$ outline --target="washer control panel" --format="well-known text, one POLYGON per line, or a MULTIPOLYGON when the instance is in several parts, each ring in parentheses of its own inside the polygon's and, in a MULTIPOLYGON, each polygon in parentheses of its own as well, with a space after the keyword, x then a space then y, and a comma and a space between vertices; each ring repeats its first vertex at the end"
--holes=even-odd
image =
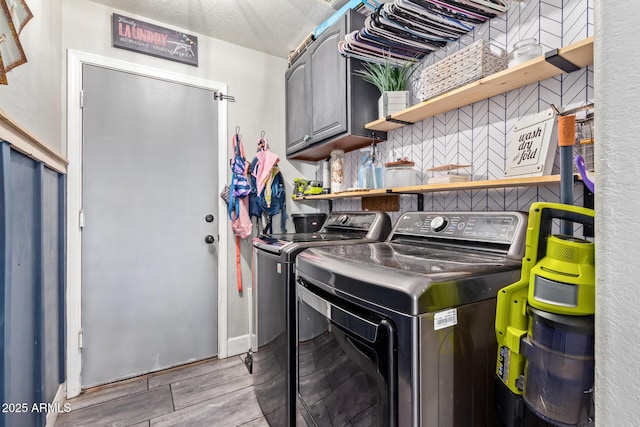
POLYGON ((401 215, 392 233, 391 241, 395 236, 405 235, 429 238, 440 238, 510 244, 513 240, 514 236, 521 227, 526 227, 526 215, 519 212, 409 212, 401 215))
POLYGON ((369 230, 374 222, 376 221, 377 215, 374 213, 350 212, 340 212, 336 213, 334 212, 328 217, 323 225, 323 228, 331 228, 335 229, 339 228, 346 229, 369 230))

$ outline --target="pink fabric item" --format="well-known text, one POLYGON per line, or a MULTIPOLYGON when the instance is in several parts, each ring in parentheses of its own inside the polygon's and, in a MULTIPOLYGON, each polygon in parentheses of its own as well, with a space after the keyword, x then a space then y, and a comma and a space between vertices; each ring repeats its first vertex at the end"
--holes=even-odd
POLYGON ((237 217, 234 217, 231 222, 232 230, 234 234, 242 239, 246 238, 250 236, 252 232, 252 224, 251 220, 249 216, 248 201, 248 196, 243 198, 239 199, 239 203, 240 211, 237 217))
POLYGON ((278 155, 268 150, 262 150, 255 153, 258 160, 258 171, 252 171, 253 176, 256 178, 257 193, 258 195, 262 194, 262 191, 270 177, 270 172, 273 166, 279 162, 279 158, 278 155))

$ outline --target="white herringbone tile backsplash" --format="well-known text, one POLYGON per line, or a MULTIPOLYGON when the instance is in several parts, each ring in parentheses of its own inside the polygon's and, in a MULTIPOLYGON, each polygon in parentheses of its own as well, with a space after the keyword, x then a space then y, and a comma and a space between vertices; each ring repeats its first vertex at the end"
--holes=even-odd
MULTIPOLYGON (((593 101, 593 68, 588 68, 549 79, 448 112, 390 132, 386 141, 378 146, 384 163, 404 156, 416 163, 416 168, 423 172, 423 184, 427 178, 426 168, 451 163, 473 165, 474 180, 503 178, 508 139, 516 123, 524 116, 549 109, 552 103, 569 109, 593 101)), ((515 42, 525 38, 536 38, 546 51, 565 46, 594 35, 593 0, 543 0, 514 3, 507 14, 482 25, 469 35, 426 57, 421 66, 424 68, 479 39, 486 39, 508 51, 512 50, 515 42)), ((534 201, 559 201, 559 186, 431 193, 424 195, 424 210, 527 210, 534 201)), ((357 182, 357 172, 360 152, 346 153, 347 182, 357 182)), ((417 210, 417 196, 401 196, 400 212, 391 213, 394 222, 403 211, 417 210)), ((333 202, 333 210, 360 210, 360 199, 340 199, 333 202)), ((574 191, 576 205, 582 203, 582 190, 577 185, 574 191)), ((412 104, 421 102, 412 90, 412 104)), ((319 208, 329 208, 324 202, 319 208)), ((413 76, 419 76, 419 69, 413 76)))

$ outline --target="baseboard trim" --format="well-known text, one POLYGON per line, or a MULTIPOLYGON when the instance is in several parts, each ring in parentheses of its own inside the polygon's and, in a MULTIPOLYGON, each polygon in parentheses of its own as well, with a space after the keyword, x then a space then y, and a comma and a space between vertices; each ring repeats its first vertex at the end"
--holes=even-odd
POLYGON ((248 334, 228 339, 227 343, 228 349, 228 357, 241 354, 247 352, 250 348, 250 338, 249 334, 248 334))
POLYGON ((45 427, 53 427, 55 424, 59 413, 64 411, 64 403, 66 396, 66 383, 61 383, 52 402, 54 407, 59 408, 59 410, 51 411, 47 412, 45 423, 45 427))

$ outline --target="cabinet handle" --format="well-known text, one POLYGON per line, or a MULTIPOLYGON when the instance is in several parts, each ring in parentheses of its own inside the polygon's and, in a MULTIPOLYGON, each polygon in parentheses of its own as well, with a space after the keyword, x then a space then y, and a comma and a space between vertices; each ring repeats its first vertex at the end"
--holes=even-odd
POLYGON ((303 139, 305 142, 310 140, 310 136, 309 135, 305 135, 303 139))

